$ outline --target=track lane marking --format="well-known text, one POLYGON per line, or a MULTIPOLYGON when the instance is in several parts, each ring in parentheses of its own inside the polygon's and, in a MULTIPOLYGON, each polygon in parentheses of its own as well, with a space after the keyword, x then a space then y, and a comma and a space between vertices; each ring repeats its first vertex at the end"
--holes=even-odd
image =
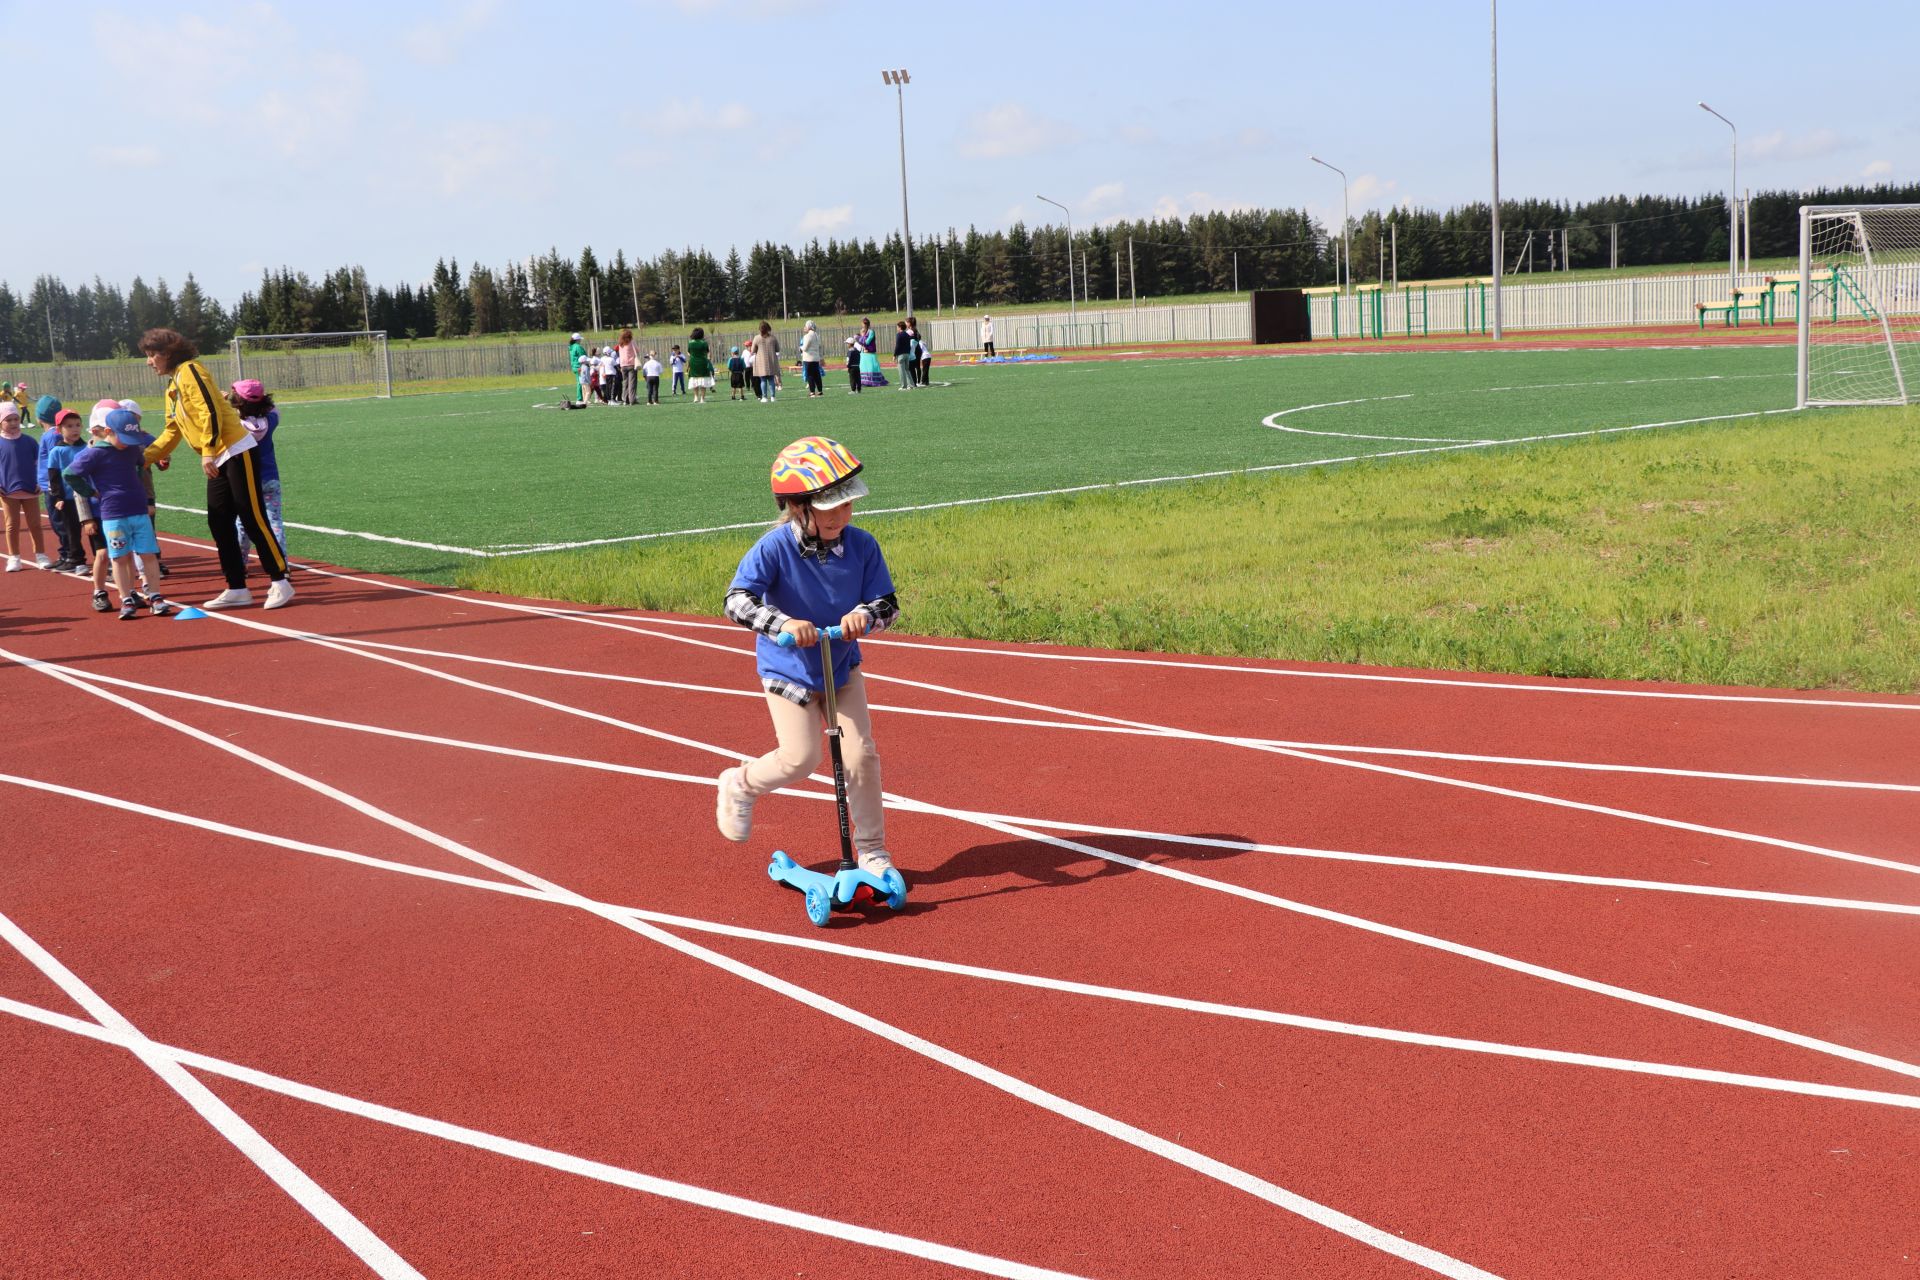
MULTIPOLYGON (((153 1052, 177 1064, 349 1115, 589 1179, 709 1209, 912 1256, 1010 1280, 1082 1280, 1068 1273, 1045 1269, 900 1234, 875 1229, 667 1179, 394 1108, 297 1081, 201 1053, 148 1041, 153 1052)), ((117 1047, 135 1050, 134 1043, 115 1031, 51 1010, 0 996, 0 1012, 117 1047)))
POLYGON ((1221 1161, 1060 1096, 825 996, 690 941, 646 921, 628 917, 574 891, 385 810, 364 799, 194 727, 170 719, 142 705, 42 663, 0 650, 1 654, 46 675, 249 762, 440 849, 558 898, 627 930, 885 1040, 1011 1096, 1237 1190, 1373 1248, 1456 1280, 1498 1280, 1491 1273, 1382 1229, 1221 1161))
POLYGON ((320 1185, 184 1067, 4 913, 0 911, 0 936, 89 1015, 93 1021, 54 1015, 112 1038, 159 1078, 220 1135, 373 1272, 388 1280, 425 1280, 421 1274, 320 1185))
MULTIPOLYGON (((1292 912, 1429 948, 1536 978, 1748 1033, 1920 1079, 1919 1065, 1668 998, 1642 992, 1439 937, 1202 876, 1001 821, 957 817, 982 827, 1292 912)), ((252 753, 87 683, 60 670, 45 673, 216 745, 221 749, 255 760, 252 753)), ((426 668, 416 668, 424 674, 616 726, 626 723, 565 704, 426 668)), ((955 811, 888 792, 899 807, 954 819, 955 811)), ((243 628, 298 637, 305 633, 220 614, 209 615, 243 628)), ((49 664, 0 651, 0 655, 44 671, 49 664)), ((363 811, 385 812, 342 792, 343 801, 363 811)), ((263 766, 283 774, 304 778, 268 759, 258 758, 263 766)), ((456 843, 428 831, 421 837, 444 848, 456 843)), ((362 653, 361 657, 408 666, 378 655, 362 653)), ((461 857, 486 858, 459 845, 461 857)), ((658 737, 660 732, 634 725, 635 731, 658 737)), ((347 653, 351 648, 309 640, 347 653)), ((308 778, 302 785, 327 787, 308 778)))

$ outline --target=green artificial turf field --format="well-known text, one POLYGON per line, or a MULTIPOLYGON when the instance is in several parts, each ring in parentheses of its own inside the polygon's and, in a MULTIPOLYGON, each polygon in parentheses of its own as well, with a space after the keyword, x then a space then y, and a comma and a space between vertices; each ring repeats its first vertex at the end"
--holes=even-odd
MULTIPOLYGON (((772 517, 766 468, 778 448, 800 435, 827 434, 844 442, 865 461, 872 491, 861 518, 872 523, 891 509, 1381 455, 1434 456, 1456 445, 1587 433, 1784 408, 1792 402, 1792 350, 1772 347, 1592 351, 1428 352, 935 367, 940 386, 905 394, 888 387, 848 396, 843 371, 830 371, 827 398, 810 401, 792 373, 777 405, 668 398, 661 407, 531 408, 561 398, 556 390, 479 391, 367 401, 287 405, 276 441, 290 523, 289 540, 294 555, 447 583, 480 560, 544 547, 764 522, 772 517)), ((198 474, 179 467, 158 478, 163 505, 203 507, 198 474)), ((162 510, 163 529, 203 535, 204 521, 188 511, 162 510)))

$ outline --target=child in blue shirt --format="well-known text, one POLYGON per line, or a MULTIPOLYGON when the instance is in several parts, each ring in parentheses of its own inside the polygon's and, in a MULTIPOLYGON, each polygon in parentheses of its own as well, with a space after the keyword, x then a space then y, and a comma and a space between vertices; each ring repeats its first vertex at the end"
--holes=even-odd
POLYGON ((887 628, 899 615, 894 586, 878 543, 871 534, 852 525, 852 502, 868 494, 858 459, 836 441, 818 436, 799 439, 781 451, 772 467, 772 489, 782 519, 743 556, 725 599, 726 616, 758 633, 756 656, 776 735, 777 749, 718 776, 717 824, 725 838, 741 843, 749 838, 753 805, 759 797, 807 776, 820 763, 823 714, 816 696, 823 688, 817 629, 833 625, 842 626, 846 641, 834 647, 834 680, 857 862, 861 868, 880 878, 893 866, 885 842, 880 761, 870 725, 857 638, 887 628), (794 636, 795 648, 781 648, 774 638, 784 632, 794 636))
POLYGON ((30 543, 38 569, 49 569, 53 563, 44 552, 40 520, 40 475, 37 465, 39 442, 21 432, 21 411, 10 395, 0 395, 0 502, 5 506, 5 572, 19 572, 25 546, 30 543))
POLYGON ((62 434, 56 420, 64 410, 60 400, 50 395, 40 396, 34 406, 34 417, 42 428, 38 452, 38 485, 49 524, 53 527, 58 543, 58 557, 52 568, 57 572, 68 572, 77 568, 83 561, 83 552, 74 542, 71 529, 56 506, 56 499, 48 480, 51 450, 62 443, 62 434))
POLYGON ((135 563, 148 582, 158 582, 157 541, 147 510, 147 495, 139 477, 143 452, 155 439, 140 428, 137 416, 116 406, 91 428, 94 444, 78 452, 67 465, 64 473, 70 480, 84 482, 93 489, 93 510, 102 532, 115 583, 121 595, 120 620, 132 620, 140 607, 147 606, 156 617, 172 612, 172 605, 158 594, 143 598, 135 586, 135 563))
POLYGON ((730 374, 732 393, 729 399, 736 400, 746 399, 746 378, 747 362, 743 359, 739 346, 731 348, 731 354, 727 363, 730 374))

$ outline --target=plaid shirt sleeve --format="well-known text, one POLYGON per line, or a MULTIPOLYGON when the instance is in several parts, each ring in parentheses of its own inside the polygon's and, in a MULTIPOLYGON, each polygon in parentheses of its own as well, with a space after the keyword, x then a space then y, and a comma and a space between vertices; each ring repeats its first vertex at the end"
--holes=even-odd
POLYGON ((779 633, 790 617, 744 588, 734 588, 725 596, 724 613, 729 619, 756 632, 771 636, 779 633))

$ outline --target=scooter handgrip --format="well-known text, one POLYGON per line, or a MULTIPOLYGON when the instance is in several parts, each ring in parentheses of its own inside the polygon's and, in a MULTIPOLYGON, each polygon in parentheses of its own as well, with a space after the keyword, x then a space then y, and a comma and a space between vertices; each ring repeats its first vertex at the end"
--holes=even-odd
MULTIPOLYGON (((776 642, 779 647, 786 648, 792 648, 798 643, 792 632, 780 632, 776 638, 776 642)), ((836 625, 819 629, 829 640, 838 641, 843 639, 843 628, 836 625)))

